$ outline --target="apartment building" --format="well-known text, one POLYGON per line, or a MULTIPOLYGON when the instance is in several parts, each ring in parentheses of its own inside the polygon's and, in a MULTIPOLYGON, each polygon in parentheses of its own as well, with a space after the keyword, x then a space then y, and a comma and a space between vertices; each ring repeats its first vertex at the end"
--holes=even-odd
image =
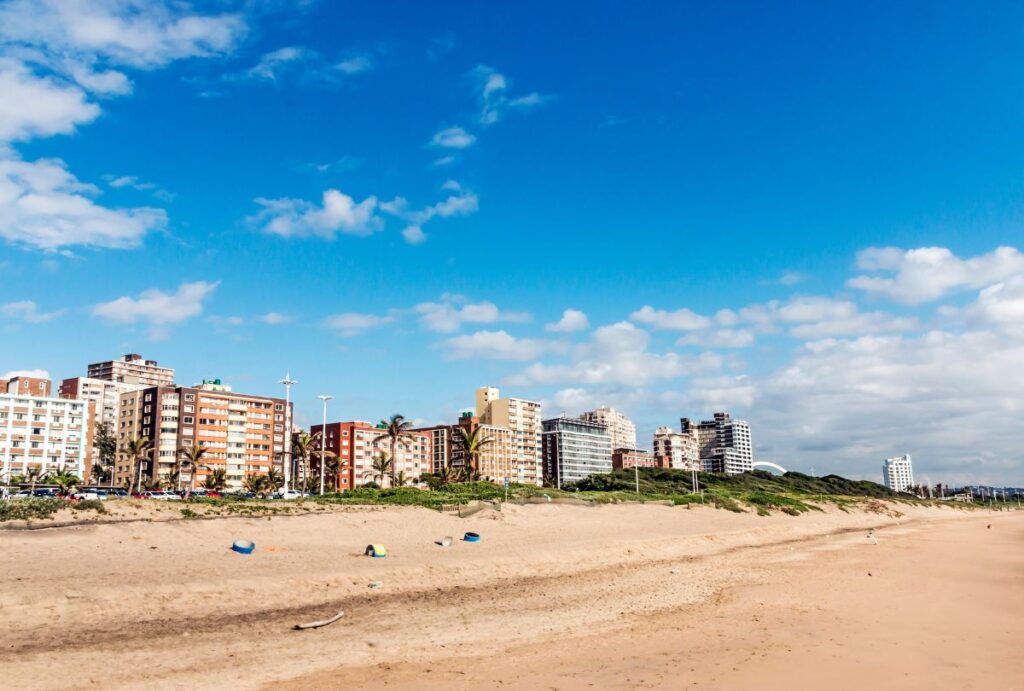
POLYGON ((693 435, 697 441, 699 457, 704 471, 736 474, 751 471, 753 467, 752 441, 750 427, 746 421, 732 419, 728 412, 714 413, 713 419, 699 422, 695 422, 686 417, 680 420, 682 433, 693 435))
POLYGON ((620 448, 612 450, 612 470, 630 469, 637 467, 670 467, 661 459, 664 457, 649 452, 645 450, 620 448))
POLYGON ((910 486, 915 484, 913 475, 912 462, 911 457, 908 453, 904 455, 885 459, 883 466, 883 480, 886 487, 897 492, 906 492, 910 486))
MULTIPOLYGON (((336 487, 341 491, 361 486, 373 481, 386 487, 391 485, 390 477, 375 477, 372 468, 373 459, 382 451, 391 456, 390 438, 385 437, 385 428, 364 421, 351 421, 330 423, 311 427, 310 433, 315 434, 325 431, 324 447, 337 456, 339 471, 336 487)), ((396 475, 400 473, 409 481, 415 481, 422 475, 433 471, 435 461, 432 447, 433 431, 416 430, 411 432, 404 443, 397 444, 394 471, 396 475)))
MULTIPOLYGON (((241 489, 247 476, 268 473, 271 468, 280 468, 286 438, 285 399, 236 393, 216 378, 191 387, 155 386, 121 394, 116 432, 119 452, 115 468, 115 482, 120 483, 132 478, 132 463, 121 454, 130 439, 144 437, 151 440, 152 457, 142 470, 143 482, 166 481, 178 467, 182 448, 201 446, 208 449, 202 461, 208 467, 199 469, 196 480, 197 487, 215 469, 225 469, 228 490, 241 489)), ((190 482, 192 469, 184 465, 180 476, 183 483, 190 482)))
MULTIPOLYGON (((81 377, 62 379, 58 390, 60 399, 75 399, 89 401, 91 405, 91 427, 93 431, 91 438, 94 443, 99 426, 104 423, 108 424, 112 435, 117 433, 121 394, 144 389, 145 385, 81 377)), ((91 465, 100 463, 99 449, 91 442, 88 452, 91 465)))
POLYGON ((52 384, 50 379, 24 375, 17 375, 8 380, 0 380, 0 393, 8 393, 16 395, 25 396, 50 397, 52 393, 52 384))
MULTIPOLYGON (((24 475, 34 468, 42 474, 63 470, 87 481, 91 469, 87 451, 90 444, 90 432, 88 402, 18 393, 25 384, 24 380, 19 384, 13 381, 10 385, 11 393, 0 393, 0 476, 6 483, 13 475, 24 475)), ((28 388, 39 389, 37 380, 28 384, 28 388)), ((42 390, 49 391, 52 385, 47 380, 42 390)))
POLYGON ((481 424, 511 430, 513 434, 514 454, 512 461, 517 477, 517 481, 523 484, 543 485, 542 429, 541 406, 538 402, 515 398, 501 398, 499 389, 492 387, 482 387, 476 390, 476 414, 481 424))
POLYGON ((607 428, 601 424, 567 416, 560 417, 543 421, 542 443, 544 475, 558 487, 565 483, 578 481, 590 475, 611 472, 613 463, 611 441, 607 428))
POLYGON ((611 441, 613 449, 636 449, 637 443, 636 424, 626 416, 613 408, 602 406, 593 411, 584 412, 579 416, 582 420, 603 425, 607 428, 611 441))
POLYGON ((691 430, 677 432, 666 426, 658 428, 655 432, 653 440, 654 456, 658 463, 666 467, 674 469, 687 470, 701 469, 701 461, 699 453, 699 444, 697 435, 691 430))
POLYGON ((88 365, 87 372, 87 378, 148 386, 161 386, 172 387, 174 383, 174 370, 170 368, 160 367, 156 360, 147 360, 136 354, 126 354, 115 360, 101 362, 88 365))

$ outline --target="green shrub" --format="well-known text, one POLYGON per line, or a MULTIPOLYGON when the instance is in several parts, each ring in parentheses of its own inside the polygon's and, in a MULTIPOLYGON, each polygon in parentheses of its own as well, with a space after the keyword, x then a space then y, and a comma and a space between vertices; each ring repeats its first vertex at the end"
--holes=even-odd
POLYGON ((96 511, 98 513, 103 514, 108 513, 104 504, 101 500, 82 500, 75 502, 70 502, 70 508, 77 511, 90 510, 96 511))
POLYGON ((0 521, 42 519, 51 518, 53 514, 67 505, 63 499, 51 498, 28 498, 23 499, 0 502, 0 521))

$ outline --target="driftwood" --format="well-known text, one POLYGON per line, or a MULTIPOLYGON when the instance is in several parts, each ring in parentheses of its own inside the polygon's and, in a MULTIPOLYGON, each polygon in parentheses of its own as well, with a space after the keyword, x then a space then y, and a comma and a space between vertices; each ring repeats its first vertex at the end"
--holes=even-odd
POLYGON ((344 615, 344 612, 340 612, 329 619, 302 624, 297 624, 292 628, 295 630, 303 630, 314 629, 324 627, 334 623, 341 619, 344 615))

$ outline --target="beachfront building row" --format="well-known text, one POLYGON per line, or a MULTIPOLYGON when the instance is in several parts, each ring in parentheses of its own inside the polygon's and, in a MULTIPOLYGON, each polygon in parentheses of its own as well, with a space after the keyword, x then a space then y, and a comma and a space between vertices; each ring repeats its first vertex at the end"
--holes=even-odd
POLYGON ((680 421, 680 431, 675 431, 667 427, 661 427, 656 430, 653 441, 654 455, 661 459, 663 466, 674 469, 733 474, 748 472, 753 469, 752 439, 749 424, 741 420, 735 420, 726 412, 714 413, 713 419, 697 422, 684 417, 680 421))
POLYGON ((52 386, 49 380, 33 377, 14 377, 0 386, 0 479, 8 483, 12 476, 26 476, 31 472, 37 472, 41 475, 61 471, 83 477, 87 473, 91 435, 89 402, 56 398, 50 395, 52 386))
POLYGON ((235 393, 219 380, 209 380, 195 386, 153 386, 121 394, 116 430, 118 452, 112 481, 118 485, 141 476, 142 484, 166 481, 177 471, 183 484, 190 483, 193 470, 183 459, 182 448, 206 447, 196 479, 197 486, 216 469, 225 470, 227 490, 242 489, 246 476, 267 474, 274 467, 280 468, 286 441, 290 444, 290 434, 286 433, 292 419, 284 399, 235 393), (150 441, 149 457, 137 466, 126 452, 132 439, 145 438, 150 441))
MULTIPOLYGON (((365 421, 347 421, 312 426, 310 432, 313 436, 323 434, 323 443, 329 458, 336 461, 335 485, 340 492, 373 482, 383 487, 392 486, 392 474, 399 480, 399 484, 418 479, 422 475, 433 470, 433 442, 431 433, 423 431, 408 432, 395 446, 392 459, 392 446, 383 425, 374 425, 365 421), (391 468, 384 470, 375 469, 374 462, 382 454, 393 463, 391 468)), ((319 454, 310 464, 315 478, 319 476, 319 454)))
POLYGON ((569 482, 576 482, 594 474, 611 473, 613 466, 611 437, 607 426, 602 424, 564 415, 543 421, 543 452, 544 474, 547 481, 557 487, 569 482))

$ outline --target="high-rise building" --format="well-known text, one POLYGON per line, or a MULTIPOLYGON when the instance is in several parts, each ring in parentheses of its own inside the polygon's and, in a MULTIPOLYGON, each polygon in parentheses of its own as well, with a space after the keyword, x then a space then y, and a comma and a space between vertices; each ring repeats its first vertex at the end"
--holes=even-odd
POLYGON ((607 429, 604 425, 566 416, 543 421, 543 453, 544 475, 558 487, 567 482, 574 482, 595 474, 612 472, 612 451, 610 437, 607 429))
POLYGON ((673 469, 686 470, 701 469, 698 440, 697 435, 691 431, 677 432, 668 427, 660 427, 655 432, 653 440, 654 456, 666 467, 673 469))
POLYGON ((906 492, 910 486, 915 484, 913 475, 912 462, 911 457, 908 453, 904 455, 885 459, 883 466, 883 478, 885 486, 894 491, 899 492, 906 492))
POLYGON ((121 394, 116 432, 119 452, 115 468, 115 483, 121 483, 133 477, 133 464, 122 453, 131 438, 148 438, 151 443, 151 456, 142 469, 143 483, 166 481, 177 468, 183 483, 190 482, 192 470, 187 464, 180 464, 182 448, 201 446, 207 449, 196 479, 196 487, 215 469, 225 469, 228 490, 241 489, 246 476, 265 474, 272 468, 279 468, 286 441, 285 400, 278 398, 235 393, 219 380, 210 380, 192 387, 168 386, 149 387, 121 394))
MULTIPOLYGON (((372 468, 374 458, 381 452, 391 455, 391 446, 383 427, 363 421, 327 423, 324 439, 325 448, 336 456, 339 471, 336 485, 339 490, 348 490, 374 481, 385 488, 391 485, 390 473, 381 478, 375 477, 372 468)), ((434 471, 434 460, 432 450, 433 432, 420 430, 412 432, 397 446, 393 466, 395 476, 400 474, 408 481, 417 481, 421 475, 434 471)), ((324 429, 323 425, 313 425, 309 433, 316 434, 324 429)), ((320 471, 316 465, 315 476, 320 471)))
POLYGON ((118 426, 118 418, 121 394, 142 389, 144 385, 80 377, 63 379, 58 389, 60 398, 90 401, 92 417, 92 443, 89 449, 90 464, 100 464, 99 451, 95 444, 99 425, 107 423, 110 433, 116 435, 118 426))
POLYGON ((715 413, 712 420, 697 422, 692 421, 688 418, 681 418, 681 429, 684 434, 692 434, 697 442, 699 456, 704 472, 719 472, 729 474, 737 474, 753 470, 753 459, 751 433, 749 424, 741 420, 733 420, 727 412, 715 413))
POLYGON ((513 434, 513 455, 514 481, 524 484, 542 485, 543 481, 541 434, 541 406, 538 402, 515 398, 501 399, 499 389, 492 387, 480 387, 476 393, 476 414, 482 424, 511 430, 513 434))
MULTIPOLYGON (((22 387, 12 380, 10 393, 0 393, 0 477, 7 482, 14 475, 25 475, 33 468, 42 474, 63 470, 87 481, 90 471, 87 450, 90 444, 90 429, 87 402, 18 393, 22 387)), ((49 380, 41 380, 46 383, 42 390, 49 391, 51 387, 49 380)), ((28 387, 38 389, 39 380, 35 380, 28 387)))
POLYGON ((636 425, 627 417, 613 408, 602 406, 593 411, 584 412, 579 416, 582 420, 604 425, 608 430, 613 449, 636 449, 637 445, 636 425))
POLYGON ((433 464, 434 472, 438 472, 446 465, 458 472, 462 471, 468 461, 461 429, 469 433, 478 429, 479 438, 486 441, 480 447, 476 461, 476 471, 481 479, 502 483, 507 477, 510 481, 518 482, 519 473, 515 463, 516 453, 516 438, 511 429, 494 425, 482 424, 479 418, 470 411, 466 411, 461 415, 456 425, 442 425, 416 430, 431 434, 432 438, 433 464))
POLYGON ((170 368, 160 367, 156 360, 147 360, 136 354, 127 354, 116 360, 100 362, 88 365, 87 374, 88 378, 117 382, 150 386, 174 386, 174 370, 170 368))

